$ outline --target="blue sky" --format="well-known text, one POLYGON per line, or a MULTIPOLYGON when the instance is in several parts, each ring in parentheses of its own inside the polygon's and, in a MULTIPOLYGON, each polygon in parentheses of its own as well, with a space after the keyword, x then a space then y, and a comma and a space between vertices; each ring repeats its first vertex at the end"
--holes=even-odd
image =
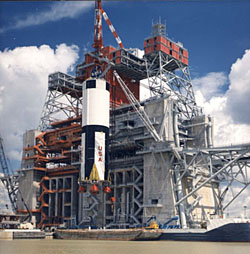
MULTIPOLYGON (((215 145, 226 145, 234 143, 250 142, 250 13, 250 0, 233 0, 225 1, 194 0, 190 1, 103 1, 103 6, 126 48, 138 48, 143 49, 143 40, 151 35, 152 20, 157 21, 161 17, 162 22, 166 21, 168 37, 173 40, 182 42, 185 48, 189 50, 189 65, 194 87, 197 103, 204 108, 204 112, 213 116, 215 120, 214 135, 215 145)), ((22 154, 22 136, 25 130, 37 128, 47 89, 47 78, 50 73, 58 71, 74 73, 74 66, 78 63, 83 61, 84 51, 92 49, 94 26, 94 2, 86 1, 70 1, 4 2, 0 1, 0 132, 4 139, 8 156, 14 169, 19 168, 22 154)), ((116 41, 103 20, 104 45, 117 46, 116 41)), ((250 204, 250 189, 243 198, 246 204, 250 204)))
MULTIPOLYGON (((143 40, 150 35, 152 20, 156 21, 160 16, 162 20, 167 22, 167 32, 169 37, 177 41, 181 41, 189 51, 190 55, 190 65, 192 77, 203 75, 208 72, 217 71, 229 72, 231 64, 239 57, 243 54, 245 49, 249 47, 250 43, 250 35, 249 31, 250 19, 250 1, 245 0, 235 1, 175 1, 171 2, 161 1, 103 1, 103 7, 110 17, 111 20, 123 42, 126 47, 143 47, 143 40)), ((8 30, 9 27, 31 15, 38 15, 43 12, 47 11, 54 5, 61 5, 63 2, 0 2, 0 23, 2 28, 7 28, 7 30, 0 34, 0 50, 7 48, 13 49, 18 46, 24 46, 48 44, 53 48, 60 43, 66 43, 67 45, 76 44, 83 50, 83 47, 91 48, 91 44, 93 40, 93 27, 94 13, 93 8, 88 8, 87 12, 82 11, 72 18, 63 18, 56 21, 52 21, 41 24, 8 30)), ((104 23, 104 40, 105 44, 117 45, 107 27, 104 23)), ((82 53, 80 60, 83 59, 82 53)))

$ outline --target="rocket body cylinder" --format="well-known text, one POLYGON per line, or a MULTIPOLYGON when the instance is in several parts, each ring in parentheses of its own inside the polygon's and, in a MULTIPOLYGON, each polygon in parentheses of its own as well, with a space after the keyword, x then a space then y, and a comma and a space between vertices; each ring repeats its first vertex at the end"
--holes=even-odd
POLYGON ((96 180, 105 180, 107 175, 108 167, 108 150, 109 128, 109 109, 110 99, 109 84, 105 80, 101 79, 91 79, 83 82, 83 101, 82 124, 82 142, 81 165, 81 181, 84 181, 85 179, 96 180))

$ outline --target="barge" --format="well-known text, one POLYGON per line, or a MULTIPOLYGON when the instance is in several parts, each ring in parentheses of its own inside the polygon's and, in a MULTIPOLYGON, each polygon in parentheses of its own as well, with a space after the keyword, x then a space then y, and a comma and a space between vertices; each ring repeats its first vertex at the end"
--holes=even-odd
POLYGON ((162 233, 159 240, 163 240, 186 241, 199 241, 222 242, 250 242, 250 224, 248 220, 238 219, 215 219, 207 221, 207 228, 205 229, 199 228, 201 229, 162 229, 162 233))
POLYGON ((127 241, 158 240, 162 234, 163 233, 159 230, 155 230, 135 229, 56 229, 55 233, 54 234, 54 238, 59 239, 85 240, 112 240, 127 241))

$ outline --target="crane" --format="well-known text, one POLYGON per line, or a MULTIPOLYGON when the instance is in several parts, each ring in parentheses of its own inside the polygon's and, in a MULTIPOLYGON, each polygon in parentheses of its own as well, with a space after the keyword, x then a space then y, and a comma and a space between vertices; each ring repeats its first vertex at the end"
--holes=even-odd
POLYGON ((0 164, 4 175, 1 179, 4 185, 7 190, 8 194, 13 210, 16 210, 17 191, 17 187, 16 184, 13 183, 13 177, 10 177, 14 175, 13 172, 13 170, 9 167, 7 158, 5 154, 3 139, 0 135, 0 164))
POLYGON ((100 50, 104 47, 103 44, 102 24, 102 15, 109 28, 116 40, 118 44, 121 48, 124 48, 123 44, 115 29, 110 20, 107 14, 103 9, 101 5, 101 0, 95 0, 95 21, 94 38, 94 42, 92 46, 92 47, 96 49, 96 53, 97 51, 100 55, 100 50))
MULTIPOLYGON (((103 47, 102 20, 102 16, 100 15, 103 15, 104 19, 106 22, 109 28, 116 40, 120 48, 124 48, 123 44, 115 29, 110 20, 107 14, 103 9, 101 5, 101 0, 95 0, 95 20, 94 41, 92 47, 95 48, 98 55, 101 55, 100 52, 103 47)), ((126 96, 130 102, 133 108, 136 112, 146 127, 149 132, 152 136, 157 142, 161 141, 162 139, 157 132, 154 127, 146 113, 138 101, 122 79, 115 70, 113 73, 121 87, 126 96)))
POLYGON ((2 169, 4 176, 0 178, 4 185, 8 193, 8 195, 13 211, 17 211, 17 194, 18 192, 24 205, 28 212, 28 217, 23 220, 28 221, 31 219, 31 214, 23 198, 22 194, 18 188, 18 175, 13 173, 13 169, 9 166, 6 154, 5 155, 4 143, 0 133, 0 166, 2 169))
POLYGON ((114 75, 119 83, 126 96, 130 102, 133 108, 140 118, 149 132, 152 136, 156 142, 158 142, 162 141, 162 137, 160 137, 149 118, 145 111, 138 100, 137 100, 133 94, 122 79, 121 78, 116 71, 114 71, 114 75))

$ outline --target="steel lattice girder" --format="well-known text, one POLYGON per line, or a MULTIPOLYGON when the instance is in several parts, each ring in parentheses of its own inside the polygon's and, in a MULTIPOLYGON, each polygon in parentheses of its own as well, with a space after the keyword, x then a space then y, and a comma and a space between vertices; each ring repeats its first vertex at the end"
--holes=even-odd
POLYGON ((177 107, 182 118, 189 120, 196 116, 200 114, 201 110, 196 104, 190 75, 188 67, 181 64, 178 60, 170 59, 169 56, 159 51, 154 57, 155 58, 146 59, 146 65, 148 81, 150 90, 154 95, 161 94, 170 94, 176 99, 177 103, 177 107), (178 68, 174 70, 170 70, 167 66, 174 62, 174 63, 178 68))
POLYGON ((226 184, 223 191, 220 192, 218 199, 220 201, 219 208, 224 210, 250 185, 250 178, 247 176, 250 171, 250 145, 248 146, 243 146, 223 148, 212 148, 196 150, 192 149, 179 151, 180 158, 176 159, 176 155, 172 154, 172 167, 173 171, 178 170, 181 174, 180 181, 186 176, 200 175, 202 176, 198 182, 196 182, 196 186, 180 199, 176 201, 176 206, 182 203, 184 204, 188 197, 196 193, 200 189, 208 183, 211 183, 212 181, 225 182, 226 184), (242 184, 242 189, 235 195, 232 198, 227 204, 223 205, 222 203, 230 187, 236 182, 242 184))
POLYGON ((46 99, 42 112, 39 125, 39 130, 44 131, 49 128, 51 123, 60 120, 64 117, 68 118, 72 117, 76 117, 80 115, 82 110, 82 103, 81 99, 82 95, 82 86, 76 82, 74 78, 64 73, 59 72, 49 75, 49 84, 46 99))

